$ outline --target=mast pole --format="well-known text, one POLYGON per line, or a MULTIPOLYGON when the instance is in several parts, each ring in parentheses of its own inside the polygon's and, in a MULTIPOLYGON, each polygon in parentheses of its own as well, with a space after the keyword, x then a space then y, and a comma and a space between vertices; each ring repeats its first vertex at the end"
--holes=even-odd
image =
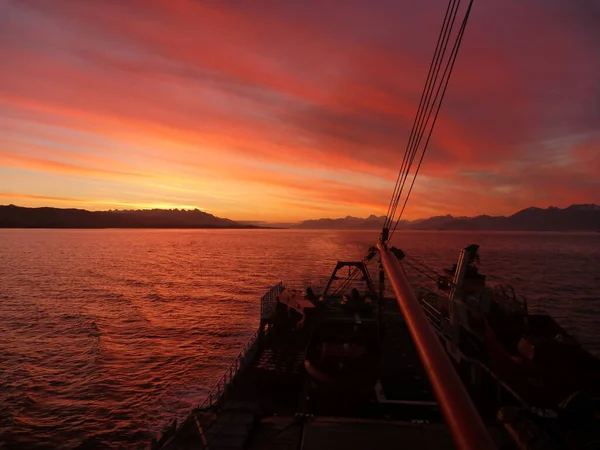
POLYGON ((484 424, 439 340, 432 329, 395 255, 388 250, 384 239, 376 245, 380 252, 381 261, 402 312, 405 318, 408 328, 448 426, 451 432, 454 442, 458 449, 467 450, 486 450, 495 448, 490 436, 484 424))

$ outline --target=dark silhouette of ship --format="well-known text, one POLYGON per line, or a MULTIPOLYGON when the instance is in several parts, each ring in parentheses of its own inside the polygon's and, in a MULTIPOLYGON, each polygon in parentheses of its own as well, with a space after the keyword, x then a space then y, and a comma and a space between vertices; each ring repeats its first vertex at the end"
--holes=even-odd
POLYGON ((261 324, 244 349, 204 402, 178 426, 174 424, 152 447, 164 449, 203 448, 207 449, 278 448, 358 448, 369 448, 402 441, 408 444, 430 448, 452 448, 452 439, 442 420, 442 415, 397 303, 393 298, 379 298, 364 263, 360 262, 339 262, 328 289, 317 294, 310 288, 307 293, 289 288, 282 283, 276 285, 261 298, 261 324), (337 272, 349 266, 363 270, 363 289, 356 285, 346 290, 333 288, 348 281, 337 277, 337 272))
MULTIPOLYGON (((205 400, 179 426, 176 421, 150 447, 156 449, 259 449, 476 448, 460 445, 454 440, 441 404, 447 402, 433 391, 431 368, 424 364, 420 344, 416 344, 406 315, 393 296, 381 295, 383 286, 375 287, 365 261, 338 263, 326 287, 296 290, 279 282, 261 298, 261 323, 249 342, 205 400), (339 272, 352 267, 360 276, 338 277, 339 272)), ((525 305, 511 297, 492 296, 489 305, 467 313, 455 311, 456 317, 470 321, 459 326, 461 342, 454 342, 454 366, 477 409, 492 443, 490 448, 594 448, 592 443, 599 438, 598 399, 592 392, 598 385, 599 361, 588 353, 548 315, 528 313, 525 305)), ((463 272, 462 299, 474 292, 484 293, 485 279, 475 267, 477 246, 470 246, 461 253, 462 260, 439 281, 435 319, 433 302, 421 299, 420 315, 428 314, 439 339, 448 349, 453 342, 443 330, 452 330, 449 324, 454 301, 447 294, 458 290, 457 277, 463 272)), ((392 256, 402 258, 402 252, 395 251, 392 256)), ((449 380, 449 372, 439 378, 449 380)))

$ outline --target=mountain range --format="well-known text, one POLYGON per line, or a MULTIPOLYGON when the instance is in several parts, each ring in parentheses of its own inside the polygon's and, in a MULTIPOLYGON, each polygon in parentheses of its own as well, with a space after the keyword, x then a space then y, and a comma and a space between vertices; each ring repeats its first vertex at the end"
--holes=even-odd
MULTIPOLYGON (((527 208, 508 216, 495 216, 483 215, 472 217, 456 217, 451 215, 437 216, 411 221, 403 220, 398 224, 398 229, 416 230, 519 230, 542 231, 600 231, 600 206, 595 204, 577 204, 563 209, 555 207, 550 207, 545 209, 534 207, 527 208)), ((386 216, 378 216, 372 215, 364 219, 348 216, 343 218, 333 219, 327 218, 300 222, 292 227, 299 229, 381 229, 386 220, 386 216)))
POLYGON ((159 209, 141 210, 90 211, 79 209, 64 209, 44 207, 40 208, 28 208, 11 205, 6 206, 0 206, 0 228, 259 228, 252 225, 238 223, 229 219, 221 218, 199 210, 163 210, 159 209))
MULTIPOLYGON (((0 228, 260 228, 269 227, 301 229, 340 229, 373 230, 381 229, 385 222, 385 216, 372 215, 366 218, 347 217, 335 219, 326 218, 313 220, 308 220, 298 223, 239 222, 215 216, 197 209, 193 210, 129 210, 89 211, 80 209, 38 208, 28 208, 9 205, 0 207, 0 228)), ((545 209, 534 207, 527 208, 509 216, 496 216, 482 215, 474 217, 456 217, 451 215, 437 216, 412 221, 402 220, 397 229, 414 230, 520 230, 543 231, 600 231, 600 206, 595 204, 578 204, 564 208, 550 207, 545 209)))

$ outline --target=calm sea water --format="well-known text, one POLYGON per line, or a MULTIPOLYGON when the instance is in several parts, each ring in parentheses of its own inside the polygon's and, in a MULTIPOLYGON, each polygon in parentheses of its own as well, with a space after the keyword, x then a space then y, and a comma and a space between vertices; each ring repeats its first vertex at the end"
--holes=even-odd
MULTIPOLYGON (((377 238, 376 232, 263 230, 0 230, 0 448, 144 448, 149 438, 174 417, 183 417, 193 405, 198 404, 258 324, 259 296, 278 280, 313 281, 329 275, 337 259, 360 259, 377 238)), ((600 234, 530 233, 409 232, 394 237, 394 243, 438 271, 452 264, 463 246, 473 243, 481 244, 482 270, 491 282, 508 282, 529 299, 530 308, 548 310, 589 349, 600 357, 600 234)))

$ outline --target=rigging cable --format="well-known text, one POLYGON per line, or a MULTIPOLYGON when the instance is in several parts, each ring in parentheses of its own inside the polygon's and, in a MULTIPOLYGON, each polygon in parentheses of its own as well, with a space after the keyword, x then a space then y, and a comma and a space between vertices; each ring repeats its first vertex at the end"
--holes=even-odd
MULTIPOLYGON (((401 167, 396 180, 395 185, 386 215, 386 219, 384 223, 384 227, 390 227, 393 218, 391 214, 394 201, 397 191, 400 186, 400 179, 407 161, 408 151, 411 142, 416 128, 417 119, 419 114, 417 114, 414 119, 401 167)), ((422 92, 417 111, 420 111, 424 102, 426 95, 427 87, 430 81, 434 68, 434 63, 437 58, 441 45, 442 40, 443 42, 444 31, 451 9, 452 2, 450 0, 444 17, 443 26, 439 33, 434 55, 431 62, 424 87, 422 92)))
MULTIPOLYGON (((426 139, 424 145, 421 155, 410 186, 406 196, 401 210, 393 230, 391 231, 390 238, 392 237, 398 225, 406 206, 414 185, 417 176, 422 163, 436 123, 445 95, 454 66, 462 40, 471 9, 473 0, 471 0, 469 4, 464 18, 460 28, 458 34, 442 77, 442 81, 438 88, 434 101, 434 105, 441 88, 441 96, 434 115, 433 120, 426 139)), ((420 137, 419 142, 417 145, 420 144, 420 137)))
POLYGON ((441 275, 441 273, 432 268, 423 262, 419 260, 411 255, 409 255, 405 252, 404 251, 405 256, 413 261, 414 264, 418 264, 419 265, 429 272, 437 275, 441 275))
POLYGON ((422 109, 418 113, 417 128, 414 133, 408 149, 409 154, 408 158, 409 162, 404 171, 400 189, 395 198, 394 208, 392 214, 392 218, 394 217, 410 172, 415 157, 419 149, 421 139, 429 122, 433 108, 439 92, 439 85, 432 103, 432 94, 436 85, 443 60, 444 60, 451 32, 453 30, 457 12, 460 5, 460 0, 456 4, 456 9, 451 8, 453 13, 450 20, 445 29, 443 43, 443 50, 438 54, 438 58, 435 61, 435 75, 431 82, 427 88, 426 101, 422 109))
POLYGON ((405 172, 410 166, 409 162, 417 130, 421 127, 423 112, 426 109, 429 102, 431 90, 439 73, 439 66, 445 53, 450 32, 453 27, 456 14, 460 5, 460 0, 449 0, 442 27, 438 36, 438 40, 436 46, 423 89, 416 114, 413 123, 405 151, 402 163, 390 201, 384 227, 389 227, 393 222, 399 198, 401 195, 406 176, 405 172))
POLYGON ((415 264, 409 261, 405 260, 404 263, 410 266, 415 271, 420 273, 424 276, 430 280, 435 282, 436 283, 438 282, 438 278, 435 277, 431 275, 424 270, 420 268, 415 264))
POLYGON ((456 37, 439 83, 438 78, 445 55, 460 4, 460 0, 450 0, 448 6, 434 55, 418 108, 400 170, 396 182, 385 221, 384 228, 389 228, 396 218, 396 222, 389 237, 390 239, 397 228, 407 204, 431 137, 450 79, 461 43, 472 6, 473 0, 470 1, 461 25, 456 37), (398 217, 395 216, 415 158, 418 152, 423 137, 428 127, 429 129, 418 163, 398 217), (433 120, 430 124, 431 117, 434 110, 433 120), (432 96, 435 89, 435 95, 432 96))

